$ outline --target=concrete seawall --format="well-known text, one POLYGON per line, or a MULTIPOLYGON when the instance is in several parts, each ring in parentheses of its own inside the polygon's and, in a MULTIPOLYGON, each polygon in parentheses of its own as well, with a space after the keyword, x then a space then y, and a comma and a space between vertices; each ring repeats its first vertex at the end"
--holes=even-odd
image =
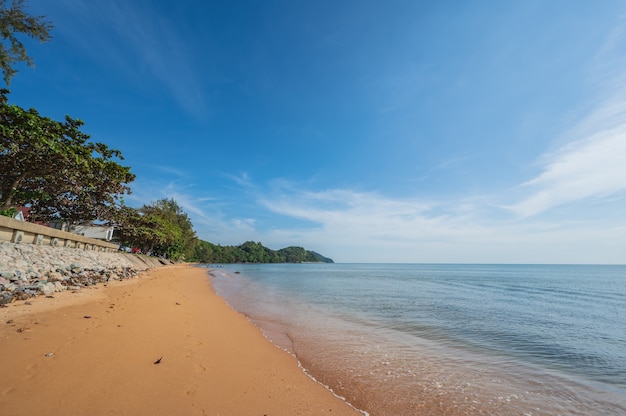
POLYGON ((79 235, 36 224, 17 220, 4 216, 0 216, 0 242, 6 242, 47 246, 71 248, 82 249, 86 251, 95 251, 116 252, 119 246, 112 243, 79 235))

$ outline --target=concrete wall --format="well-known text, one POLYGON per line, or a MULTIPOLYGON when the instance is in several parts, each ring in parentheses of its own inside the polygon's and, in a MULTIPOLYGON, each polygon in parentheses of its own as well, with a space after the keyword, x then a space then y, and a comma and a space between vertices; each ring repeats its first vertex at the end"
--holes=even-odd
POLYGON ((28 244, 45 245, 59 247, 66 247, 90 250, 109 252, 118 250, 119 246, 108 242, 79 235, 35 224, 17 220, 4 216, 0 216, 0 242, 2 241, 23 244, 28 244))

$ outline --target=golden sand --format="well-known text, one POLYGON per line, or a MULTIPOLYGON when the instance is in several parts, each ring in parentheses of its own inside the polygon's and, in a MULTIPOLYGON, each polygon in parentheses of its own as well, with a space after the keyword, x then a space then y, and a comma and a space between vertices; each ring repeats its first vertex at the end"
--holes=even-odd
POLYGON ((139 278, 83 290, 75 294, 67 292, 55 294, 54 300, 42 297, 10 305, 0 310, 0 414, 4 416, 17 415, 188 415, 234 416, 355 415, 360 414, 303 373, 295 358, 272 345, 244 316, 234 311, 212 291, 205 269, 183 265, 152 269, 139 278))

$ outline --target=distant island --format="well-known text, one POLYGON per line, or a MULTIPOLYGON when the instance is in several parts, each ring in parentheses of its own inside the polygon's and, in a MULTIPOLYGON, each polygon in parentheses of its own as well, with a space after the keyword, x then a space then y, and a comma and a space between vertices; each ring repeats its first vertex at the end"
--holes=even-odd
POLYGON ((191 261, 203 263, 303 263, 311 262, 318 263, 334 263, 333 260, 313 251, 306 250, 302 247, 292 246, 277 250, 272 250, 264 246, 259 242, 248 241, 238 246, 226 246, 216 245, 206 241, 200 240, 194 248, 194 253, 191 261))

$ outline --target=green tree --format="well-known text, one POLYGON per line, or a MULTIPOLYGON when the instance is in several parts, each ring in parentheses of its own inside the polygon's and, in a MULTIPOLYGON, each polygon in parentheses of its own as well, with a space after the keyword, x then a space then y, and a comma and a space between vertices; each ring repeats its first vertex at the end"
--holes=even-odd
POLYGON ((0 91, 0 209, 6 209, 12 206, 31 205, 32 219, 43 220, 58 218, 73 222, 109 218, 114 208, 122 203, 123 195, 130 193, 129 183, 136 178, 130 171, 130 167, 120 165, 117 160, 123 160, 121 152, 104 144, 90 141, 90 136, 80 131, 84 122, 67 116, 63 123, 42 116, 34 109, 25 110, 18 106, 9 104, 7 99, 8 89, 0 91))
POLYGON ((194 247, 193 253, 189 260, 202 263, 215 263, 218 261, 214 260, 218 257, 218 247, 213 244, 203 240, 199 240, 194 247))
POLYGON ((126 207, 120 207, 115 214, 113 224, 117 226, 116 239, 122 244, 138 248, 145 252, 153 252, 175 260, 188 259, 193 257, 197 240, 191 221, 174 199, 163 199, 137 209, 126 207))
POLYGON ((298 263, 303 262, 312 261, 307 252, 304 248, 300 247, 291 246, 286 248, 281 249, 277 252, 285 259, 284 261, 288 263, 298 263))
POLYGON ((320 262, 333 263, 333 260, 312 251, 308 251, 301 247, 289 247, 275 251, 263 246, 260 242, 255 242, 249 241, 237 246, 224 246, 216 245, 199 239, 189 260, 202 263, 290 263, 313 262, 320 262))
POLYGON ((33 60, 27 55, 26 50, 22 42, 18 39, 17 34, 22 34, 26 36, 43 42, 47 41, 51 38, 50 31, 53 27, 51 23, 46 21, 44 16, 32 16, 26 13, 25 8, 27 3, 26 0, 14 0, 10 2, 10 6, 8 6, 6 0, 0 0, 0 65, 5 83, 9 86, 12 76, 18 71, 14 68, 16 63, 23 62, 30 66, 34 66, 33 60))
POLYGON ((162 228, 168 233, 168 242, 154 248, 169 256, 169 258, 178 259, 190 256, 197 241, 193 226, 187 215, 174 199, 162 199, 150 205, 145 205, 140 211, 146 215, 153 215, 163 220, 162 228))

